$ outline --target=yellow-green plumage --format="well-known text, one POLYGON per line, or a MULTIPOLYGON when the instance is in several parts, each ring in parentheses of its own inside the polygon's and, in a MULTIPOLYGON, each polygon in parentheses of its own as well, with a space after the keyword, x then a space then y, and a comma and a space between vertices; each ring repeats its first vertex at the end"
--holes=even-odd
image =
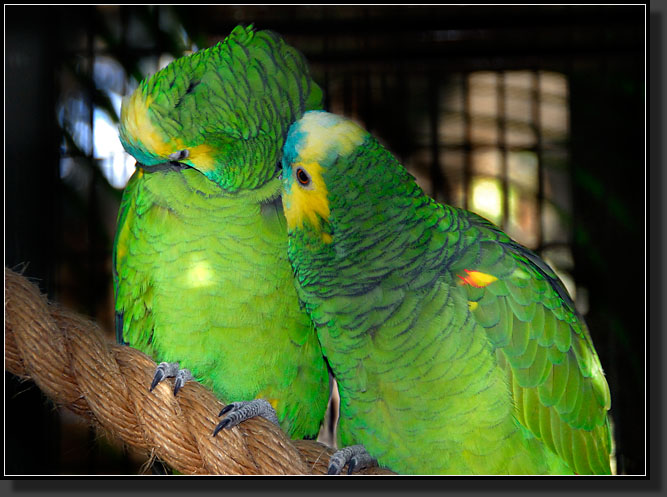
POLYGON ((278 158, 289 124, 309 108, 318 108, 322 92, 311 80, 302 56, 273 33, 238 27, 222 44, 176 61, 143 83, 122 108, 121 139, 126 149, 138 159, 138 167, 124 191, 114 249, 114 273, 118 339, 151 355, 158 362, 177 362, 227 402, 264 398, 273 404, 283 429, 293 438, 316 437, 324 415, 329 393, 327 369, 311 322, 299 305, 286 252, 287 240, 285 221, 279 202, 278 158), (260 79, 255 76, 260 67, 264 73, 260 79))
POLYGON ((495 226, 475 214, 438 203, 427 197, 403 167, 372 136, 350 121, 324 112, 309 112, 291 128, 284 150, 283 168, 284 186, 283 202, 288 222, 290 259, 294 267, 298 293, 318 329, 319 340, 338 383, 341 399, 339 432, 341 445, 361 444, 381 464, 403 474, 610 474, 609 390, 586 327, 559 279, 539 257, 510 239, 495 226), (307 214, 317 198, 328 206, 313 224, 307 214))

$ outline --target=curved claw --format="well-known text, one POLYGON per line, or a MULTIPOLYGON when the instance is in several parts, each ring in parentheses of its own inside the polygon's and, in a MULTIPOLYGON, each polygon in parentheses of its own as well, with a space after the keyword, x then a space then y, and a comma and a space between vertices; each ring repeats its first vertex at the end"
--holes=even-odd
POLYGON ((359 467, 360 462, 359 461, 356 457, 354 457, 349 461, 348 465, 348 469, 347 474, 349 475, 353 474, 354 471, 358 469, 362 469, 359 467))
POLYGON ((226 405, 223 409, 222 409, 218 415, 219 416, 221 416, 226 413, 234 409, 234 403, 226 405))
POLYGON ((156 386, 163 380, 171 377, 175 378, 174 387, 174 395, 176 395, 186 382, 194 378, 188 369, 179 369, 179 363, 173 363, 161 362, 156 369, 155 374, 150 387, 150 391, 153 391, 156 386))
POLYGON ((149 390, 150 391, 152 392, 157 385, 165 378, 165 374, 163 370, 158 365, 158 368, 157 368, 149 390))
POLYGON ((212 435, 215 436, 218 432, 224 428, 230 428, 237 425, 246 420, 257 416, 261 416, 279 426, 279 423, 276 412, 269 402, 264 399, 257 399, 250 401, 234 402, 227 405, 220 411, 219 416, 227 414, 225 418, 219 422, 212 435))
MULTIPOLYGON (((219 431, 228 426, 232 422, 231 418, 227 417, 220 421, 217 425, 213 433, 213 436, 216 436, 219 431)), ((227 413, 235 409, 239 408, 238 403, 231 403, 223 407, 218 416, 222 416, 227 413)))
POLYGON ((189 380, 193 379, 192 375, 188 369, 179 369, 175 377, 174 388, 174 395, 176 395, 179 391, 189 380))
POLYGON ((218 424, 215 429, 212 436, 216 436, 219 431, 227 427, 231 422, 231 420, 227 418, 226 418, 221 421, 218 424))
POLYGON ((377 462, 366 450, 363 445, 354 445, 342 449, 334 453, 330 458, 327 475, 339 475, 346 464, 348 464, 348 475, 367 467, 377 464, 377 462))

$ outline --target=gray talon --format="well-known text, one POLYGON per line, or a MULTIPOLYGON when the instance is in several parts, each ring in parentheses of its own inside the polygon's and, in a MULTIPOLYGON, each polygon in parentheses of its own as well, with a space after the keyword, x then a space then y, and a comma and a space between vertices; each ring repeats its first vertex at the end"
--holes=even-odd
POLYGON ((194 378, 188 369, 179 369, 179 363, 174 363, 162 362, 157 366, 155 373, 150 389, 151 392, 160 382, 166 378, 175 378, 174 389, 174 395, 176 395, 180 389, 184 386, 186 382, 194 378))
POLYGON ((374 458, 371 457, 366 450, 363 445, 355 445, 353 446, 346 447, 334 453, 330 458, 327 475, 336 475, 340 474, 345 464, 349 463, 348 470, 348 475, 367 467, 377 464, 374 458))
POLYGON ((180 389, 184 386, 186 382, 193 379, 192 375, 188 369, 180 369, 176 374, 175 378, 174 387, 174 395, 176 395, 180 389))
POLYGON ((158 367, 155 372, 155 374, 150 387, 150 391, 152 392, 159 382, 163 380, 165 376, 164 372, 158 367))
POLYGON ((254 417, 261 416, 279 426, 279 423, 276 412, 269 402, 264 399, 257 399, 250 401, 233 402, 223 408, 219 415, 227 414, 214 429, 213 437, 223 428, 230 428, 237 425, 246 420, 254 417))

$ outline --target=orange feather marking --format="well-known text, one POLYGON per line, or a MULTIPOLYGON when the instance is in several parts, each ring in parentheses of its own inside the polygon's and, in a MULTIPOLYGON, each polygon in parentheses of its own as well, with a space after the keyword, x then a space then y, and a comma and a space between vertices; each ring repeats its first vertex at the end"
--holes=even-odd
POLYGON ((483 288, 487 286, 498 279, 494 276, 486 273, 464 269, 466 276, 456 275, 462 280, 460 285, 469 285, 473 286, 477 288, 483 288))

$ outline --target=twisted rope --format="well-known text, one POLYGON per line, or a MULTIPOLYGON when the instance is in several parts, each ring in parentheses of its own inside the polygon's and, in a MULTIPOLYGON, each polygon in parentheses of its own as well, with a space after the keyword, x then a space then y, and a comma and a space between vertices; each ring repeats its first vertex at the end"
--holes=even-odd
MULTIPOLYGON (((249 420, 234 428, 222 430, 213 438, 212 433, 219 420, 217 414, 224 405, 212 393, 199 383, 190 381, 175 397, 169 382, 162 382, 150 393, 149 388, 156 366, 154 361, 136 349, 111 343, 104 338, 98 326, 91 321, 47 301, 36 286, 17 273, 5 268, 5 369, 24 379, 31 379, 54 403, 67 408, 102 429, 112 438, 119 438, 126 444, 156 456, 183 474, 245 474, 326 474, 327 464, 333 450, 317 441, 290 441, 278 427, 261 417, 249 420)), ((369 468, 361 474, 393 474, 380 468, 369 468)))

